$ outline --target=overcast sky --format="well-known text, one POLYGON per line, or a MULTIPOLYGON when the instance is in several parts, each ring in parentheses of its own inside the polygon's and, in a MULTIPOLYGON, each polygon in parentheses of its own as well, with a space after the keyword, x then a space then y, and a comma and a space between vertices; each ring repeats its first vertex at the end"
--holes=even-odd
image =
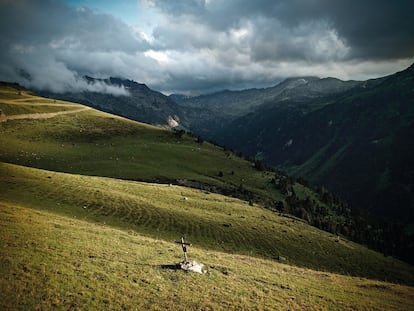
MULTIPOLYGON (((85 75, 103 78, 111 76, 126 78, 145 83, 154 89, 167 93, 204 93, 218 90, 270 86, 287 77, 308 75, 324 77, 331 76, 343 79, 361 80, 387 75, 406 68, 414 62, 414 1, 408 0, 172 0, 0 0, 0 80, 18 82, 24 85, 58 92, 87 89, 88 85, 80 78, 85 75)), ((100 85, 98 90, 113 92, 100 85)))

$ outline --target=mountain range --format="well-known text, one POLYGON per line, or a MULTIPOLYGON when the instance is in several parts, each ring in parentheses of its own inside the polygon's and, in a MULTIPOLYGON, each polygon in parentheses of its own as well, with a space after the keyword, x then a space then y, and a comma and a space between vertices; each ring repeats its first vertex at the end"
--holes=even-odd
POLYGON ((414 66, 406 70, 384 78, 357 83, 347 90, 322 94, 306 97, 300 92, 303 86, 298 88, 299 95, 275 99, 258 107, 255 111, 233 120, 216 133, 213 139, 220 143, 260 159, 271 165, 284 169, 294 175, 302 177, 316 184, 323 185, 351 203, 355 207, 369 210, 373 214, 410 222, 414 220, 413 208, 414 164, 414 150, 412 142, 414 137, 414 66))
POLYGON ((314 185, 323 186, 336 193, 356 208, 368 211, 373 215, 402 222, 408 225, 414 223, 413 207, 414 203, 413 187, 414 183, 414 154, 412 143, 414 136, 414 66, 403 71, 386 77, 364 81, 344 81, 334 78, 300 77, 287 79, 270 88, 235 91, 226 90, 216 93, 192 97, 175 94, 166 96, 134 81, 112 78, 101 80, 88 77, 88 82, 99 81, 118 86, 124 86, 130 96, 119 96, 90 92, 59 94, 41 92, 41 95, 78 102, 138 121, 189 130, 205 139, 210 140, 309 181, 314 185))
POLYGON ((186 98, 178 98, 177 102, 180 106, 185 108, 187 118, 190 122, 189 126, 193 131, 202 135, 209 139, 215 139, 221 128, 225 128, 227 124, 236 119, 253 112, 260 107, 269 103, 279 102, 282 108, 288 101, 293 98, 298 101, 303 102, 329 94, 333 94, 350 89, 359 83, 355 81, 343 81, 332 78, 321 79, 316 77, 301 77, 299 78, 290 78, 285 80, 273 87, 261 89, 251 89, 239 91, 231 91, 227 90, 208 95, 186 98))

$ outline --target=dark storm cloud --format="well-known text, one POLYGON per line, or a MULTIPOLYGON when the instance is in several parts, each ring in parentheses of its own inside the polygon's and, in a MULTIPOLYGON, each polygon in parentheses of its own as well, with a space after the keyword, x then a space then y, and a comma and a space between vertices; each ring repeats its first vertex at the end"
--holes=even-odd
MULTIPOLYGON (((169 77, 180 77, 181 81, 185 81, 187 89, 199 89, 202 82, 213 87, 216 81, 238 88, 244 85, 250 79, 252 85, 257 81, 262 81, 264 85, 288 76, 303 75, 336 76, 345 79, 365 79, 391 73, 412 63, 414 55, 414 19, 410 17, 414 9, 414 2, 407 0, 398 1, 348 0, 224 0, 146 0, 162 13, 163 19, 154 30, 154 48, 160 51, 174 51, 180 64, 186 63, 189 59, 198 59, 198 66, 186 68, 167 66, 171 73, 169 77)), ((171 87, 180 88, 179 82, 168 79, 171 87)))
MULTIPOLYGON (((95 87, 87 84, 81 77, 85 74, 100 75, 115 75, 124 73, 129 66, 128 63, 138 51, 142 51, 149 47, 147 43, 133 32, 127 25, 109 15, 99 14, 87 8, 77 8, 69 7, 61 1, 45 0, 16 1, 0 1, 0 27, 1 31, 0 44, 0 79, 16 81, 28 86, 60 92, 76 89, 90 89, 95 87)), ((126 94, 125 90, 116 90, 96 85, 96 90, 126 94)))
POLYGON ((414 19, 412 18, 414 10, 414 2, 410 0, 400 0, 396 1, 382 0, 349 0, 345 1, 335 0, 300 1, 294 0, 280 7, 280 20, 289 25, 296 25, 300 23, 304 20, 325 20, 331 23, 333 27, 352 49, 350 57, 365 58, 395 58, 412 57, 414 53, 414 19))
POLYGON ((125 90, 108 89, 103 85, 90 86, 80 78, 84 75, 100 77, 117 76, 143 82, 158 90, 169 92, 207 92, 225 88, 235 89, 273 84, 286 77, 303 75, 334 76, 344 79, 362 79, 380 76, 400 70, 414 61, 414 19, 410 16, 414 10, 414 2, 407 0, 390 1, 382 0, 220 0, 140 0, 142 21, 133 26, 113 17, 85 7, 75 7, 65 4, 64 0, 0 0, 0 80, 13 81, 29 86, 61 92, 71 90, 81 90, 94 88, 99 91, 123 94, 125 90))
MULTIPOLYGON (((261 48, 261 43, 277 45, 288 36, 294 41, 297 29, 306 28, 309 35, 322 30, 317 27, 324 24, 326 29, 333 31, 351 49, 348 58, 382 59, 412 57, 414 53, 414 19, 412 15, 414 11, 414 1, 410 0, 391 1, 387 0, 283 0, 276 1, 262 0, 245 0, 207 1, 203 0, 183 1, 153 0, 154 4, 171 16, 177 16, 181 18, 194 18, 199 22, 207 25, 212 29, 224 31, 249 21, 258 27, 254 34, 259 37, 253 47, 261 48)), ((298 57, 302 57, 299 52, 304 48, 300 43, 295 50, 288 46, 285 54, 298 53, 298 57)))
POLYGON ((102 14, 98 14, 86 8, 80 8, 76 9, 66 6, 62 1, 44 0, 36 0, 26 1, 19 0, 8 2, 1 2, 0 25, 1 29, 6 30, 2 32, 2 43, 25 44, 25 45, 36 44, 36 45, 47 44, 56 49, 69 47, 86 50, 91 52, 96 51, 112 51, 121 50, 127 52, 134 52, 138 50, 146 48, 143 41, 136 38, 125 24, 109 15, 102 14))

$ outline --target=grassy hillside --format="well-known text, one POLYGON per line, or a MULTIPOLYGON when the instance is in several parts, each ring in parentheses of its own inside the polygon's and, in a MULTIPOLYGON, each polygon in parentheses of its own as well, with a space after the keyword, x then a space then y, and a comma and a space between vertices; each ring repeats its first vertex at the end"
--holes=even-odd
MULTIPOLYGON (((271 177, 255 170, 249 162, 233 156, 217 147, 207 143, 198 144, 193 137, 182 135, 144 124, 131 121, 93 110, 87 110, 82 112, 62 115, 51 119, 30 119, 22 121, 10 121, 0 123, 1 134, 0 141, 0 160, 2 161, 58 171, 112 177, 133 180, 158 181, 166 182, 171 180, 184 179, 195 180, 226 188, 237 188, 242 184, 247 189, 262 195, 269 195, 273 199, 281 198, 277 192, 262 191, 272 187, 268 184, 271 177), (220 170, 224 176, 219 177, 220 170)), ((26 114, 32 105, 33 98, 26 97, 21 101, 0 100, 0 110, 8 111, 10 106, 15 106, 26 114)), ((54 112, 58 109, 67 108, 62 106, 57 107, 53 100, 42 99, 44 112, 54 112), (48 100, 49 106, 44 105, 48 100)), ((83 106, 73 105, 78 108, 83 106)))
POLYGON ((1 202, 0 207, 0 246, 2 250, 0 254, 0 309, 44 310, 55 309, 69 310, 94 309, 119 310, 261 310, 406 310, 414 308, 414 288, 399 285, 314 271, 256 258, 225 253, 192 246, 189 251, 192 258, 207 265, 208 274, 200 275, 172 269, 175 263, 181 260, 181 247, 171 242, 142 236, 133 231, 120 230, 101 224, 97 224, 23 207, 19 205, 1 202))
POLYGON ((281 216, 259 206, 253 207, 243 201, 220 195, 183 187, 125 181, 115 179, 58 173, 1 163, 0 170, 1 201, 48 211, 118 227, 167 240, 174 240, 184 235, 199 247, 274 259, 280 256, 285 257, 288 263, 310 268, 379 279, 414 284, 414 268, 390 257, 386 257, 359 245, 343 239, 338 242, 335 236, 310 226, 303 222, 281 216))

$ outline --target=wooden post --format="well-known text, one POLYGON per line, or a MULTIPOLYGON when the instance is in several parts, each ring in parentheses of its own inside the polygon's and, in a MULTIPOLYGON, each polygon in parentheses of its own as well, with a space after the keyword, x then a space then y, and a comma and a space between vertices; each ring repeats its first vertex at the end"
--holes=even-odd
POLYGON ((175 242, 181 244, 183 250, 184 256, 184 262, 187 263, 188 261, 187 250, 186 246, 190 246, 193 244, 187 243, 184 242, 184 238, 182 237, 180 242, 175 242))

